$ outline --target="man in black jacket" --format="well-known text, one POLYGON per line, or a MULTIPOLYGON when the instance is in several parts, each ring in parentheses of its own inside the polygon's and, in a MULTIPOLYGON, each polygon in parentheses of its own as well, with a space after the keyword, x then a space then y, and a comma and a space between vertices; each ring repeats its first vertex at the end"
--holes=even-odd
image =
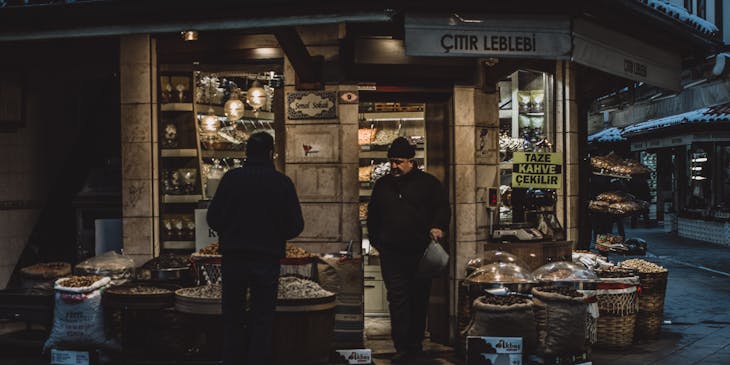
POLYGON ((272 332, 280 269, 280 259, 285 257, 285 241, 294 238, 302 232, 304 225, 299 201, 292 181, 285 175, 275 170, 272 160, 273 154, 273 137, 265 132, 254 133, 247 142, 247 160, 243 167, 228 171, 223 178, 208 209, 207 220, 211 228, 218 232, 223 260, 223 293, 222 304, 224 328, 223 365, 242 364, 272 364, 272 332), (246 293, 250 288, 250 311, 247 329, 247 362, 242 361, 243 340, 243 323, 246 293))
POLYGON ((393 341, 397 352, 392 361, 396 363, 403 363, 416 356, 422 351, 422 343, 424 335, 431 283, 431 278, 423 278, 416 275, 417 266, 431 238, 438 240, 444 237, 450 221, 450 209, 447 196, 438 179, 418 169, 415 159, 415 149, 405 138, 399 137, 393 141, 388 152, 391 166, 391 173, 379 179, 374 187, 368 209, 368 219, 367 223, 370 242, 380 252, 381 268, 386 289, 389 306, 393 341))

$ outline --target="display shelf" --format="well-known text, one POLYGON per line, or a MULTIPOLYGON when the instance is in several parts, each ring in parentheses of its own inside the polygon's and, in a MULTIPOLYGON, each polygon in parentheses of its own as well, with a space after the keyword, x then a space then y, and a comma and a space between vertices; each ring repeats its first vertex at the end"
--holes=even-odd
POLYGON ((167 111, 171 111, 192 112, 193 110, 193 105, 190 103, 167 103, 163 104, 160 104, 160 111, 166 112, 167 111))
POLYGON ((227 158, 246 159, 246 151, 236 151, 214 150, 201 150, 201 158, 214 158, 218 159, 227 158))
MULTIPOLYGON (((274 119, 274 113, 271 112, 259 111, 257 115, 253 110, 245 110, 243 118, 244 118, 273 121, 274 119)), ((224 116, 225 114, 223 106, 202 104, 195 104, 195 107, 198 114, 206 114, 211 107, 215 114, 219 116, 224 116)))
POLYGON ((529 116, 543 116, 546 114, 543 112, 521 112, 518 114, 529 116))
POLYGON ((629 175, 624 175, 607 172, 606 172, 602 170, 600 171, 594 171, 592 172, 594 175, 611 177, 616 178, 627 179, 631 179, 631 176, 629 175))
POLYGON ((196 203, 200 200, 202 200, 202 195, 198 194, 192 195, 172 195, 166 194, 162 196, 162 202, 166 204, 170 204, 175 203, 179 204, 190 203, 196 203))
POLYGON ((197 157, 197 149, 192 148, 194 149, 161 149, 160 152, 160 156, 163 157, 197 157))
POLYGON ((372 194, 372 190, 368 189, 359 189, 359 195, 362 197, 370 197, 372 194))
POLYGON ((195 248, 195 241, 181 241, 169 240, 167 241, 163 241, 161 245, 163 249, 188 250, 186 249, 194 250, 195 248))

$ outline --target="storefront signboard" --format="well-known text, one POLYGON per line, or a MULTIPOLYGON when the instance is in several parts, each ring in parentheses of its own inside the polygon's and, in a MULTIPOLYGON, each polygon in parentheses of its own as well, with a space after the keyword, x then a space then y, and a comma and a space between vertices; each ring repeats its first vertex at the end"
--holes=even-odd
POLYGON ((347 361, 348 364, 372 364, 372 353, 371 349, 347 349, 343 350, 336 350, 340 357, 347 361))
POLYGON ((681 70, 681 58, 679 54, 667 51, 636 39, 632 37, 592 23, 582 19, 576 19, 574 23, 573 40, 574 45, 573 54, 573 61, 605 72, 632 80, 642 81, 655 86, 676 91, 681 90, 680 80, 681 70))
POLYGON ((337 117, 336 108, 338 96, 336 92, 318 91, 307 91, 303 92, 293 92, 287 95, 288 119, 334 119, 337 117))
POLYGON ((214 242, 218 242, 218 236, 216 232, 209 227, 206 216, 207 214, 207 209, 195 209, 195 244, 196 252, 214 242))
POLYGON ((476 14, 472 15, 462 14, 453 14, 449 16, 415 15, 407 14, 405 22, 405 40, 406 56, 483 57, 510 57, 533 58, 569 58, 571 49, 570 23, 568 17, 503 16, 476 14))
POLYGON ((512 188, 535 188, 558 189, 562 188, 562 153, 557 153, 515 152, 513 160, 512 183, 512 188))

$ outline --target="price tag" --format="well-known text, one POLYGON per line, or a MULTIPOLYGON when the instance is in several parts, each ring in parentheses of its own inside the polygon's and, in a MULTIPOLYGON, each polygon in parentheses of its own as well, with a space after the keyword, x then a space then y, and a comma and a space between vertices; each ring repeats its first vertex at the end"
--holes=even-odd
POLYGON ((51 349, 51 359, 50 363, 53 365, 90 365, 90 356, 88 351, 79 351, 63 350, 51 349))

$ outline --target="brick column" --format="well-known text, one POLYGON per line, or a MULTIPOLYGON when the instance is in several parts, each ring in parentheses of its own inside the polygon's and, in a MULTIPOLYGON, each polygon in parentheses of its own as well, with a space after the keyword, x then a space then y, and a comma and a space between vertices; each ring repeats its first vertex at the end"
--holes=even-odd
POLYGON ((124 253, 134 258, 138 266, 152 257, 158 251, 155 245, 155 229, 157 185, 155 170, 157 161, 156 114, 157 107, 156 92, 156 58, 154 40, 148 35, 121 36, 120 43, 120 79, 122 168, 123 238, 124 253))

